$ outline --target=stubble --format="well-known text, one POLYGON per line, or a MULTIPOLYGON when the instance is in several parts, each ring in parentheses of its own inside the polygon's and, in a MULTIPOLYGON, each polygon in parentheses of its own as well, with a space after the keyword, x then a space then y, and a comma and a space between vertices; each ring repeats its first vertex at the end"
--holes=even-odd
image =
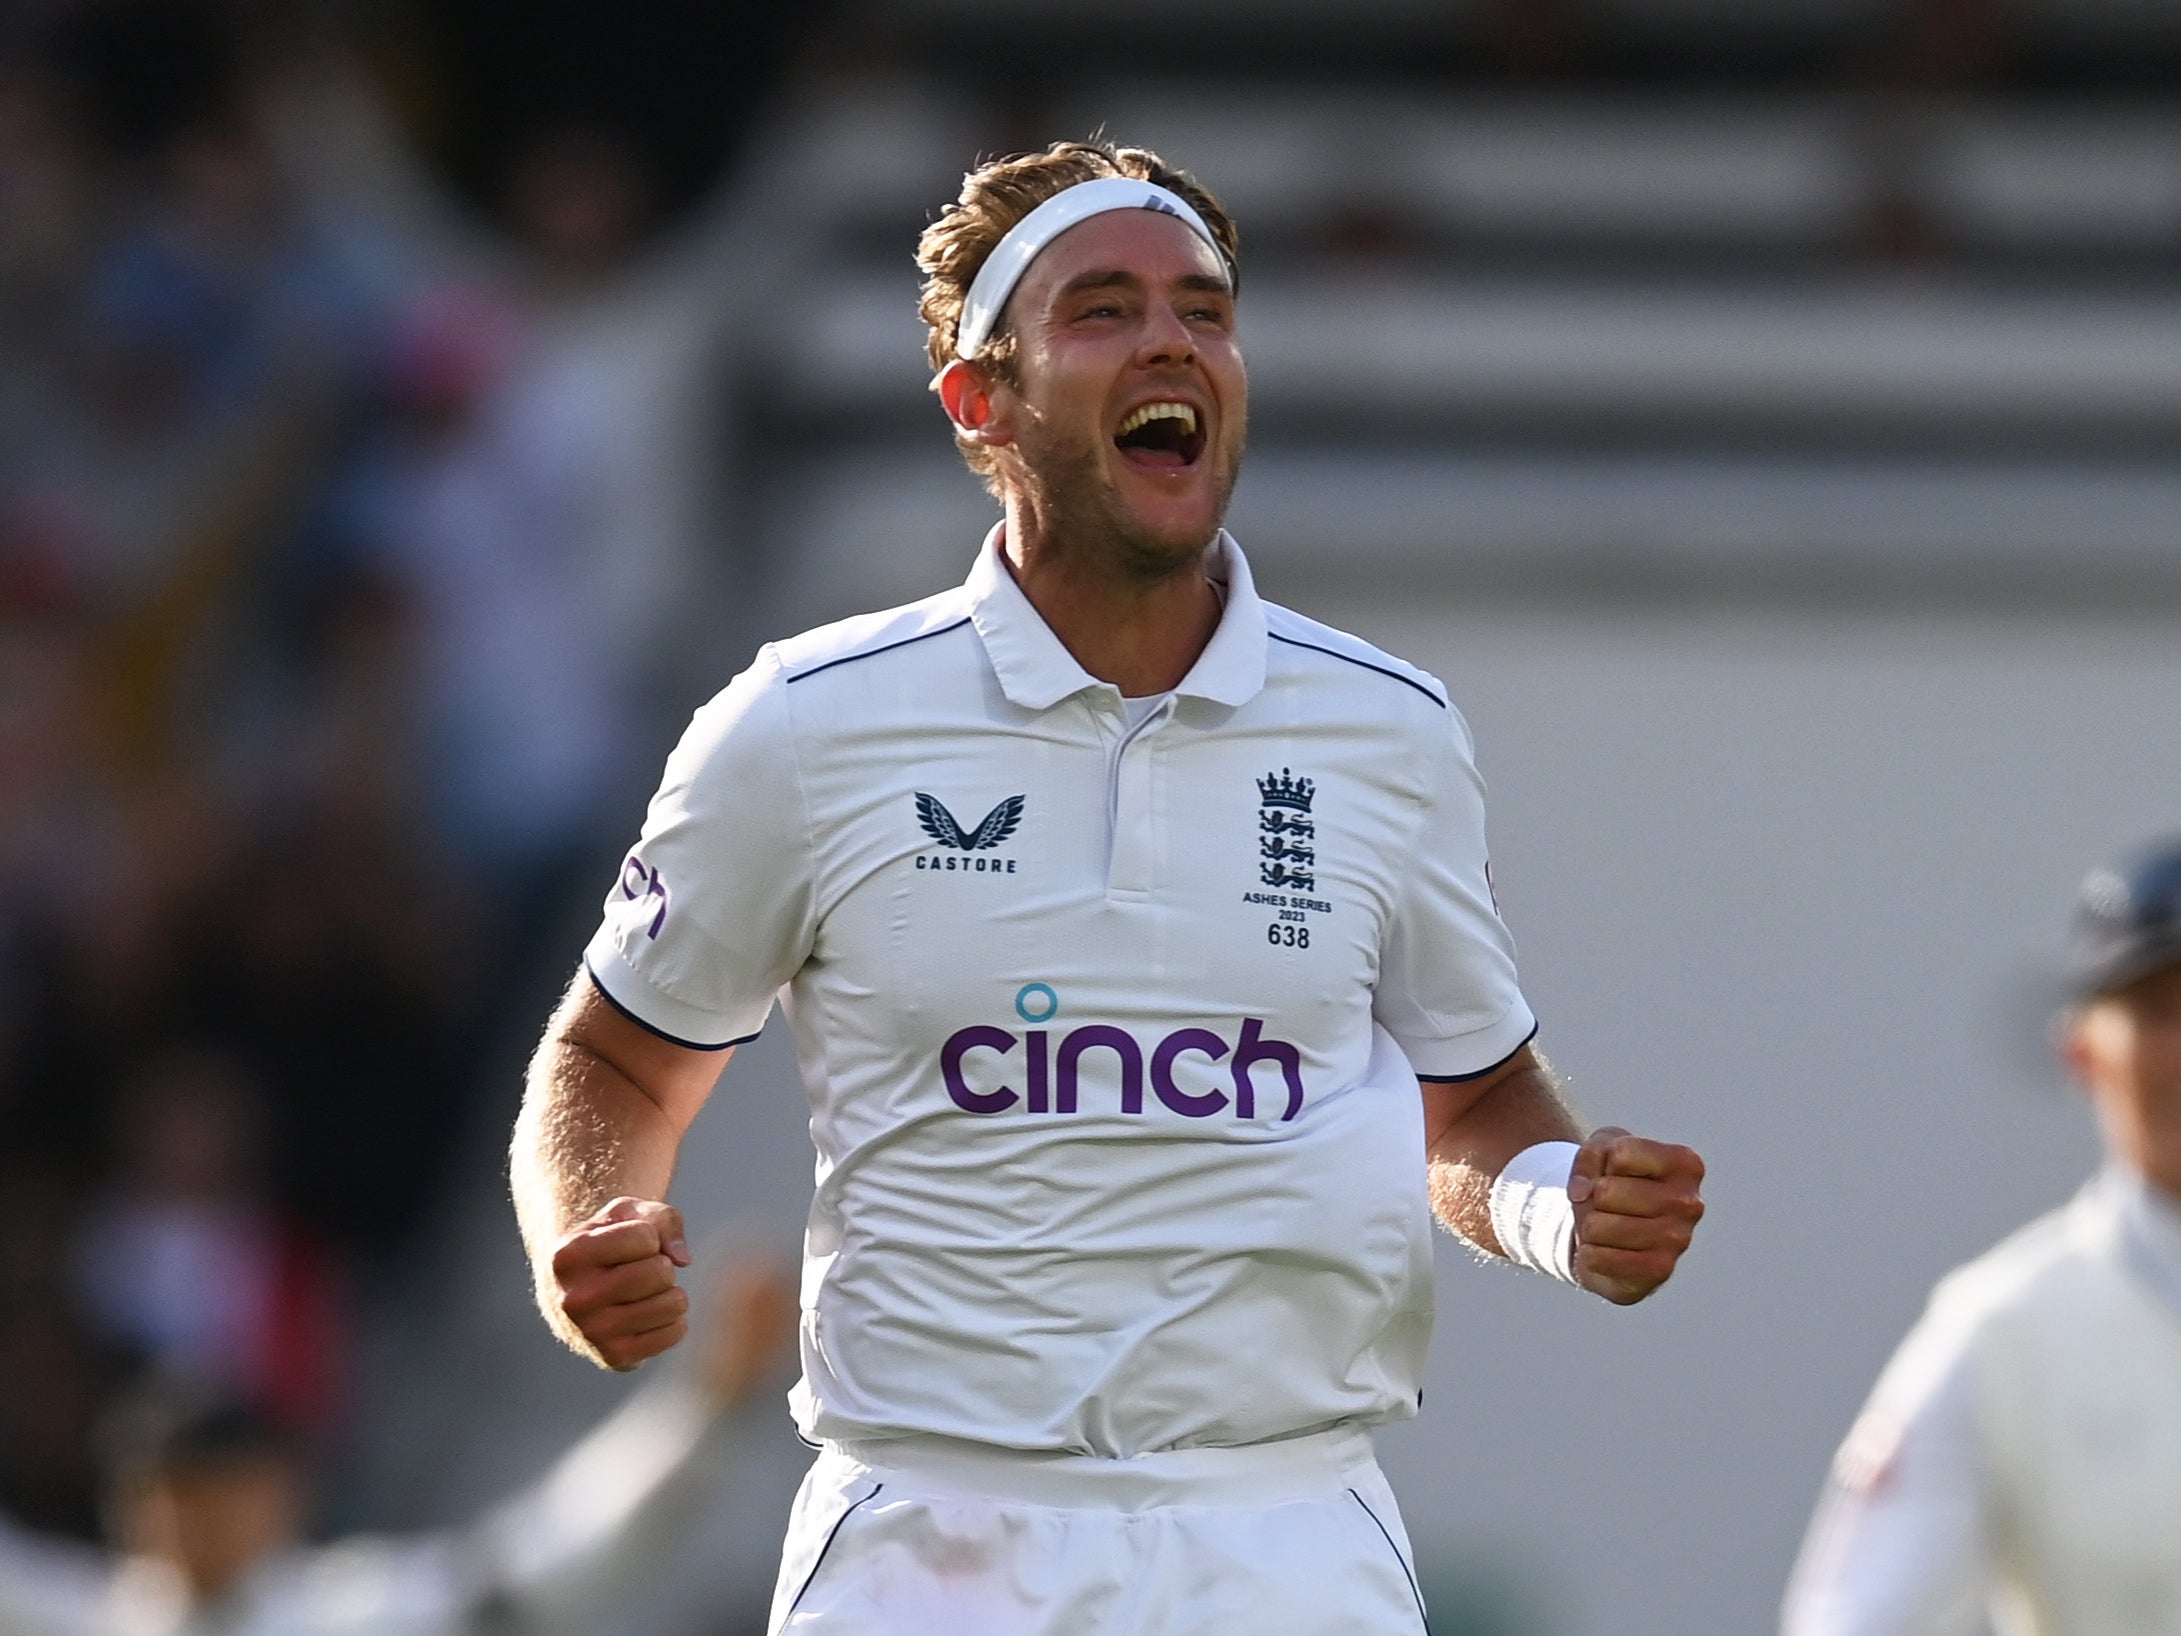
POLYGON ((1150 529, 1132 514, 1106 472, 1103 448, 1054 432, 1040 416, 1026 423, 1016 442, 1019 487, 1048 552, 1094 570, 1101 569, 1147 584, 1196 568, 1223 523, 1239 473, 1243 440, 1237 434, 1223 456, 1208 448, 1201 459, 1222 459, 1213 523, 1201 538, 1181 539, 1150 529))

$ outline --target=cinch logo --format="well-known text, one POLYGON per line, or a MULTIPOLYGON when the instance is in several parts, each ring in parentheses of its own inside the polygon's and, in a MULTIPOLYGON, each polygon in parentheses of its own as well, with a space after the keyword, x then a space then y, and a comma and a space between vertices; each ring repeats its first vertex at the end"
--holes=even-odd
MULTIPOLYGON (((1034 1027, 1019 1035, 996 1026, 980 1025, 959 1029, 942 1044, 939 1063, 949 1096, 963 1111, 983 1115, 1003 1113, 1020 1102, 1029 1114, 1077 1112, 1081 1060, 1091 1051, 1111 1051, 1120 1069, 1120 1113, 1143 1114, 1146 1082, 1161 1105, 1184 1117, 1205 1119, 1231 1107, 1239 1120, 1256 1118, 1256 1089, 1252 1072, 1264 1064, 1276 1071, 1275 1088, 1284 1083, 1287 1099, 1281 1122, 1293 1121, 1304 1103, 1300 1050, 1291 1043, 1264 1037, 1264 1020, 1246 1017, 1234 1047, 1208 1028, 1188 1027, 1166 1035, 1146 1054, 1134 1036, 1115 1026, 1088 1023, 1058 1036, 1034 1027), (1175 1082, 1176 1061, 1190 1052, 1227 1065, 1231 1091, 1187 1092, 1175 1082), (1023 1050, 1024 1089, 1019 1092, 1008 1083, 981 1090, 972 1084, 968 1068, 975 1066, 987 1084, 1008 1066, 967 1062, 973 1053, 989 1052, 1006 1059, 1020 1046, 1023 1050)), ((1052 1014, 1057 1003, 1035 1014, 1017 1006, 1036 1021, 1052 1014)))
POLYGON ((646 865, 640 857, 632 853, 625 860, 619 887, 625 900, 640 903, 656 897, 659 906, 647 930, 647 939, 657 940, 670 906, 670 890, 657 869, 646 865))

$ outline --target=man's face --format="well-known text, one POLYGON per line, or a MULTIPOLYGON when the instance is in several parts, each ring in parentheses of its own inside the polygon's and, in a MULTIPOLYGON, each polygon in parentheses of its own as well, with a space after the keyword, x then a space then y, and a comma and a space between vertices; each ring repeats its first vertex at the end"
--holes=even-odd
POLYGON ((197 1599, 208 1602, 225 1594, 260 1562, 292 1542, 301 1523, 302 1487, 291 1462, 279 1456, 249 1456, 187 1462, 146 1478, 129 1506, 125 1525, 131 1547, 176 1567, 197 1599))
POLYGON ((2159 971, 2116 993, 2090 1001, 2072 1020, 2065 1043, 2069 1064, 2093 1096, 2108 1147, 2176 1198, 2181 1200, 2181 964, 2159 971))
POLYGON ((993 390, 995 418, 1011 436, 1000 457, 1002 474, 1048 535, 1067 541, 1104 539, 1138 572, 1159 573, 1194 561, 1219 528, 1237 476, 1245 438, 1248 383, 1236 335, 1233 293, 1222 261, 1195 233, 1170 216, 1147 210, 1122 210, 1096 216, 1062 233, 1032 265, 1010 300, 1006 316, 1017 338, 1017 382, 993 390))

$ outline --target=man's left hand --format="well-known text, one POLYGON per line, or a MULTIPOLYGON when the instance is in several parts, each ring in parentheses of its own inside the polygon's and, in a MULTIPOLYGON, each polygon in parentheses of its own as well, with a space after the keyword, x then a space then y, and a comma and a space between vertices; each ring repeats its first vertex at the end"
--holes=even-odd
POLYGON ((1578 1284, 1617 1304, 1628 1305, 1644 1300, 1671 1277, 1705 1209, 1699 1190, 1704 1174, 1703 1160, 1688 1147, 1636 1137, 1615 1126, 1596 1130, 1580 1148, 1571 1171, 1567 1195, 1574 1208, 1576 1243, 1574 1267, 1578 1284))

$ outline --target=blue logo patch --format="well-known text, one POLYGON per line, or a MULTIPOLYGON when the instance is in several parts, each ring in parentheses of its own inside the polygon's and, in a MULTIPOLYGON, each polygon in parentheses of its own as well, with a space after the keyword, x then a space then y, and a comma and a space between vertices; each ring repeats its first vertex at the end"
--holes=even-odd
POLYGON ((1297 777, 1286 768, 1257 780, 1260 797, 1260 882, 1265 886, 1307 892, 1316 891, 1315 821, 1312 815, 1315 796, 1315 782, 1307 776, 1297 777))
POLYGON ((941 845, 971 852, 993 849, 1011 837, 1021 822, 1026 798, 1019 794, 1007 797, 985 815, 973 831, 966 834, 949 810, 935 796, 916 791, 915 800, 919 821, 926 834, 941 845))
POLYGON ((1023 820, 1026 798, 1022 793, 1006 797, 987 813, 972 830, 966 831, 946 806, 933 795, 920 791, 913 793, 919 826, 942 849, 936 854, 917 853, 914 864, 917 871, 1009 875, 1017 872, 1016 858, 988 855, 1014 835, 1023 820))

